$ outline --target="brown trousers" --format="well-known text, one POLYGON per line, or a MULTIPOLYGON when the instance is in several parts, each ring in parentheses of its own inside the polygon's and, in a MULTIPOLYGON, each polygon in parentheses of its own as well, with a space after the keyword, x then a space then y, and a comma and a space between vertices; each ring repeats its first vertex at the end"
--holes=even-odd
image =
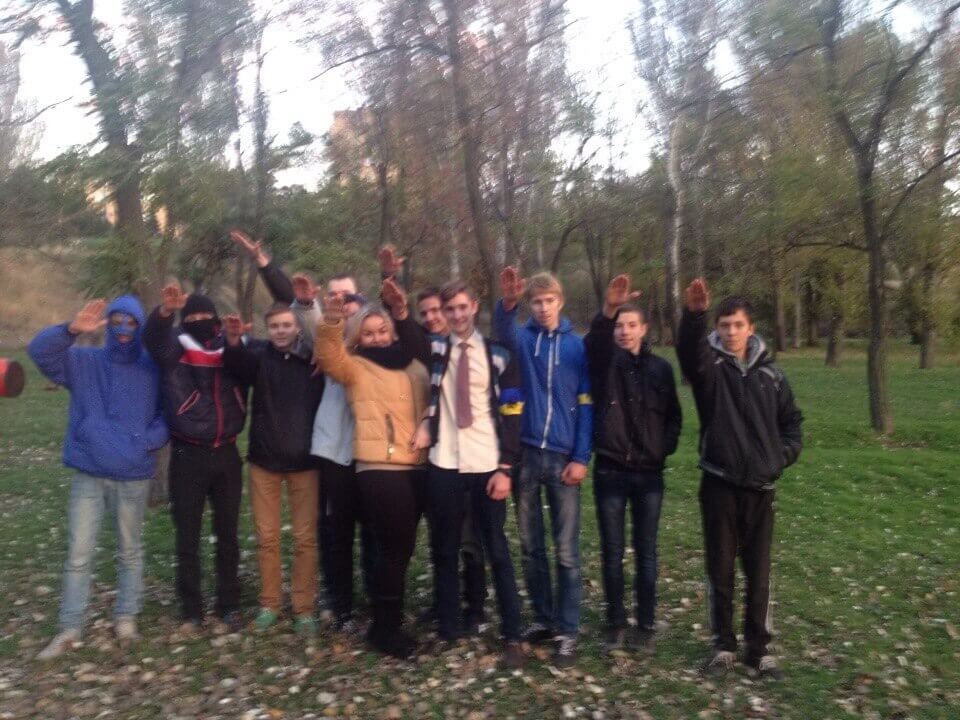
POLYGON ((258 543, 258 561, 261 579, 260 606, 278 612, 281 608, 281 565, 280 550, 281 528, 281 486, 286 480, 288 501, 293 522, 294 552, 292 576, 292 605, 295 616, 313 614, 317 588, 317 521, 319 486, 318 472, 314 470, 290 473, 274 473, 250 463, 250 483, 253 513, 258 543))

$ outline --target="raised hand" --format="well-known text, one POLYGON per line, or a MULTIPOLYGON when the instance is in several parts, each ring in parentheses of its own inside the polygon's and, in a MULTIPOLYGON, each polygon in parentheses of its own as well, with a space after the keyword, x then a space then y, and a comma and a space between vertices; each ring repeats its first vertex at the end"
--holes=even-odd
POLYGON ((388 243, 379 250, 377 256, 382 276, 386 278, 396 276, 402 268, 405 258, 398 255, 394 246, 388 243))
POLYGON ((520 277, 518 270, 512 266, 507 266, 502 271, 500 276, 501 292, 501 296, 503 300, 504 308, 509 311, 516 307, 525 289, 526 284, 526 280, 520 277))
POLYGON ((512 487, 512 481, 510 475, 502 470, 499 470, 492 475, 488 481, 486 488, 486 492, 490 498, 496 501, 504 500, 510 495, 512 487))
POLYGON ((625 274, 620 274, 611 280, 606 291, 604 307, 604 315, 609 318, 613 318, 619 308, 624 305, 640 297, 640 291, 630 291, 630 285, 631 281, 629 275, 625 274))
POLYGON ((388 278, 383 281, 381 288, 381 297, 385 305, 390 308, 392 314, 397 320, 405 319, 407 312, 407 308, 408 302, 406 293, 393 278, 388 278))
POLYGON ((161 291, 161 305, 160 314, 164 317, 169 317, 184 307, 186 303, 187 296, 181 289, 178 283, 174 282, 167 285, 161 291))
POLYGON ((323 296, 323 317, 324 321, 332 324, 344 319, 345 315, 344 308, 344 298, 338 294, 336 295, 327 295, 323 296))
POLYGON ((702 278, 697 278, 690 283, 685 292, 685 302, 687 310, 691 312, 704 312, 710 307, 710 293, 706 281, 702 278))
POLYGON ((93 332, 105 326, 108 320, 103 316, 107 306, 106 300, 102 299, 97 299, 88 302, 78 311, 75 317, 68 327, 69 332, 76 335, 93 332))
POLYGON ((311 305, 317 296, 317 287, 310 276, 304 273, 298 273, 291 276, 292 283, 296 300, 303 305, 311 305))
POLYGON ((252 329, 252 324, 244 322, 239 315, 232 314, 223 317, 224 329, 227 343, 232 346, 238 345, 243 335, 252 329))
POLYGON ((269 264, 270 259, 263 249, 261 240, 254 241, 247 233, 237 229, 232 229, 229 234, 231 239, 237 246, 257 263, 259 267, 264 267, 269 264))

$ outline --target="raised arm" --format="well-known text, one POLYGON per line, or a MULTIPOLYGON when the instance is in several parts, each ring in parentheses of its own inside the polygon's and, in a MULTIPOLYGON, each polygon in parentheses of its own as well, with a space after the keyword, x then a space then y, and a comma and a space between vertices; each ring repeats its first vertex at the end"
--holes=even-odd
POLYGON ((176 312, 184 307, 187 297, 175 282, 163 288, 161 292, 161 304, 155 308, 148 318, 143 331, 143 342, 148 351, 158 365, 165 368, 175 365, 179 360, 183 351, 175 336, 173 327, 176 312))
POLYGON ((430 343, 427 334, 413 319, 409 312, 408 300, 406 294, 396 281, 390 277, 383 281, 381 288, 381 297, 384 303, 390 310, 400 345, 409 355, 413 359, 417 359, 428 368, 430 367, 430 343))
POLYGON ((676 350, 682 373, 696 389, 712 380, 714 370, 713 365, 713 355, 708 342, 707 312, 710 304, 710 295, 705 280, 697 278, 686 290, 686 302, 677 337, 676 350))
POLYGON ((356 382, 356 360, 347 351, 344 345, 344 330, 343 297, 326 297, 324 301, 324 318, 317 326, 314 344, 314 359, 319 369, 329 377, 345 386, 350 386, 356 382))
POLYGON ((71 322, 48 327, 38 333, 27 347, 29 355, 43 375, 55 383, 70 388, 70 380, 68 366, 69 351, 79 334, 98 331, 108 322, 103 315, 107 305, 106 300, 98 299, 86 303, 71 322))
POLYGON ((238 315, 228 315, 223 318, 226 343, 223 355, 223 366, 225 371, 242 384, 250 386, 255 385, 260 359, 259 354, 253 349, 243 344, 242 339, 243 334, 251 329, 250 324, 245 324, 238 315))

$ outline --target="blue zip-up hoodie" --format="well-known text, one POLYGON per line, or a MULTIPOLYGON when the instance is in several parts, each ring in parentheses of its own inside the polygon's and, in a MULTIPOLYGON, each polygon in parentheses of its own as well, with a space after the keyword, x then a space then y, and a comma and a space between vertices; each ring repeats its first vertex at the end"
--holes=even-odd
POLYGON ((69 421, 63 449, 63 462, 67 466, 90 475, 118 480, 137 480, 153 478, 156 467, 156 451, 168 441, 168 430, 162 415, 159 388, 159 370, 141 344, 141 334, 146 318, 139 301, 133 296, 122 296, 112 302, 105 313, 107 318, 116 311, 136 318, 139 325, 135 330, 125 323, 119 327, 107 324, 105 344, 103 348, 73 347, 76 336, 69 332, 67 323, 48 327, 35 336, 28 349, 31 358, 45 376, 70 390, 69 421), (130 343, 121 343, 118 335, 132 333, 134 337, 130 343))
POLYGON ((494 330, 498 340, 518 357, 521 371, 524 405, 521 422, 521 442, 526 445, 568 455, 570 461, 589 464, 592 447, 592 406, 587 358, 582 338, 573 333, 572 325, 566 317, 562 317, 558 328, 552 332, 545 330, 532 318, 523 326, 516 323, 517 309, 507 312, 499 300, 494 315, 494 330))

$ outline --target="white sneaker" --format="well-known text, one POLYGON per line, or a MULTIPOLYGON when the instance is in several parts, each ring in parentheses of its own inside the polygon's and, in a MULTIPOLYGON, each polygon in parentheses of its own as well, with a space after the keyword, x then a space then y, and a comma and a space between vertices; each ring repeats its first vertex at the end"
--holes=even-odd
POLYGON ((48 645, 36 656, 38 660, 44 661, 53 659, 72 649, 75 643, 79 642, 80 638, 80 631, 72 629, 62 631, 52 639, 48 645))
POLYGON ((118 616, 115 622, 115 631, 118 641, 122 644, 130 643, 139 639, 137 628, 136 620, 134 616, 118 616))

